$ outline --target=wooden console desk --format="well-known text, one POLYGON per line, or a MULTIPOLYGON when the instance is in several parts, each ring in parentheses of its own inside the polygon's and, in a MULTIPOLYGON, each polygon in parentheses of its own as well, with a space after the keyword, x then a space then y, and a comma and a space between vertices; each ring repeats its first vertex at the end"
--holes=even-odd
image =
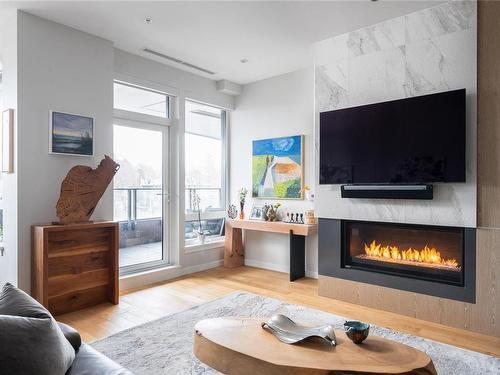
POLYGON ((312 234, 316 233, 317 225, 296 224, 283 222, 270 222, 251 220, 240 220, 226 219, 225 226, 224 267, 231 268, 238 267, 244 265, 244 247, 242 229, 249 230, 288 234, 290 243, 289 247, 290 255, 290 282, 305 276, 305 237, 312 234))

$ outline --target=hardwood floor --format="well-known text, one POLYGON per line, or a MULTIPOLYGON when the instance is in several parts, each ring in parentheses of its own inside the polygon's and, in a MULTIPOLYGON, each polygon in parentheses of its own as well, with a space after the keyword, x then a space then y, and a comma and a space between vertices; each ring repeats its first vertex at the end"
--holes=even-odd
POLYGON ((401 331, 472 350, 500 357, 500 339, 421 320, 318 296, 317 279, 304 278, 291 283, 288 279, 288 274, 248 267, 229 269, 219 267, 139 289, 126 291, 121 294, 119 305, 104 304, 67 314, 58 316, 57 319, 73 326, 81 332, 84 341, 92 341, 163 316, 180 311, 238 290, 242 290, 287 301, 291 303, 298 304, 401 331))

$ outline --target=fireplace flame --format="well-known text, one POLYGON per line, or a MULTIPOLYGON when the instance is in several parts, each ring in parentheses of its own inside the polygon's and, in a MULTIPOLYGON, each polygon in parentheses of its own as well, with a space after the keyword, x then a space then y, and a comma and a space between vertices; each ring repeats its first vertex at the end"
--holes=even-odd
POLYGON ((434 265, 440 265, 459 269, 460 265, 455 258, 442 258, 440 253, 436 248, 427 246, 419 250, 417 249, 409 248, 406 250, 400 250, 398 246, 389 246, 391 245, 384 246, 374 240, 367 246, 366 242, 364 246, 366 255, 377 258, 384 258, 398 261, 426 263, 434 265))

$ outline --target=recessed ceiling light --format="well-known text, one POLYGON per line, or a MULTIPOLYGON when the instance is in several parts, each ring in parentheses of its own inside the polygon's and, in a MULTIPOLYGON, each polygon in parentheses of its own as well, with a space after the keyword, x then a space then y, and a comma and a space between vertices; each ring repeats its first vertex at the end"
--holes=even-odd
POLYGON ((144 20, 145 23, 150 24, 152 23, 152 18, 150 17, 146 17, 144 20))
POLYGON ((244 58, 239 61, 242 63, 247 63, 248 61, 248 59, 244 58))

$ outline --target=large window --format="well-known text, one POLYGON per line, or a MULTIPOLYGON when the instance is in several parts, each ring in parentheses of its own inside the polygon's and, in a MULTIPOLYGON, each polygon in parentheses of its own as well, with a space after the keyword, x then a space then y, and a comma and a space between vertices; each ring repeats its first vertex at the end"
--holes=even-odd
POLYGON ((226 130, 226 112, 218 108, 186 100, 185 125, 185 204, 186 210, 185 239, 187 245, 196 244, 200 241, 196 233, 203 232, 208 241, 218 239, 223 235, 226 200, 226 144, 225 140, 226 130))
POLYGON ((115 109, 114 132, 114 158, 121 166, 114 179, 114 220, 119 221, 120 235, 120 268, 122 274, 132 273, 169 264, 168 239, 168 142, 168 115, 169 99, 166 94, 116 82, 114 88, 114 105, 115 109))

